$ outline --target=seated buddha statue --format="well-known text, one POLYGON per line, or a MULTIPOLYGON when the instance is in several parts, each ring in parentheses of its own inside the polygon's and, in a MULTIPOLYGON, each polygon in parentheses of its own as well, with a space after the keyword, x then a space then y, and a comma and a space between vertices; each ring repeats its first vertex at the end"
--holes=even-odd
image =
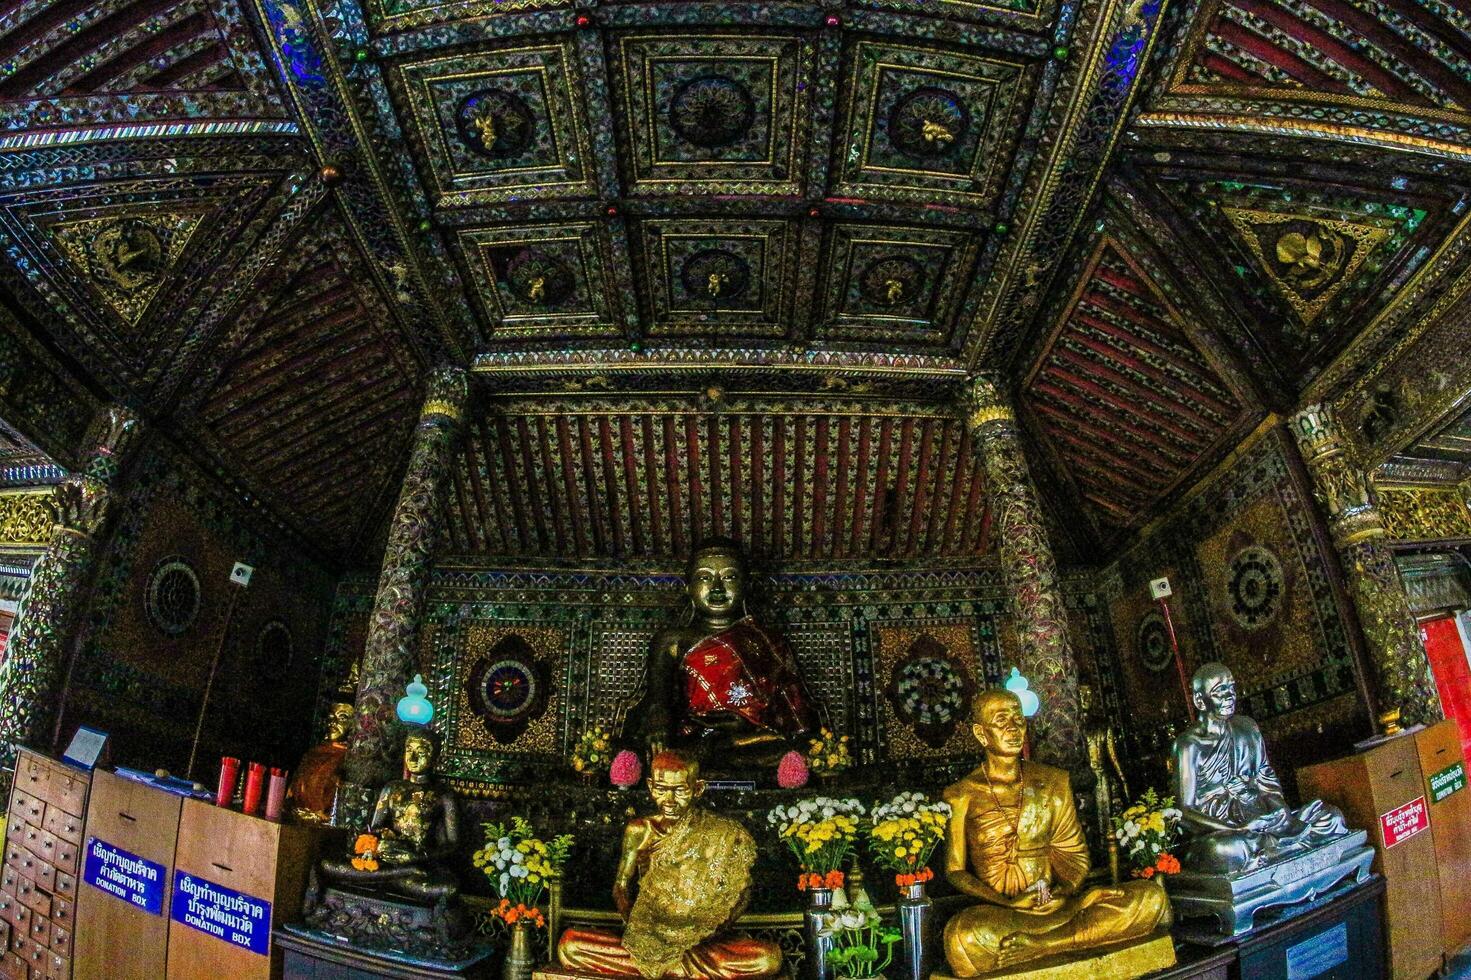
POLYGON ((814 702, 801 681, 791 650, 782 638, 769 632, 745 611, 747 568, 738 544, 725 539, 709 539, 697 547, 689 565, 687 586, 691 607, 689 619, 654 636, 646 663, 643 698, 633 714, 652 755, 667 747, 681 749, 705 760, 759 765, 772 764, 788 749, 807 747, 802 737, 816 728, 814 702))
POLYGON ((1219 663, 1207 663, 1196 671, 1192 679, 1192 699, 1199 714, 1196 723, 1174 741, 1176 796, 1182 815, 1182 824, 1192 836, 1181 863, 1189 872, 1229 874, 1265 865, 1293 853, 1309 850, 1350 833, 1339 810, 1318 800, 1294 810, 1283 797, 1280 782, 1268 758, 1260 730, 1253 720, 1236 714, 1236 686, 1231 670, 1219 663))
POLYGON ((330 819, 338 787, 341 781, 341 765, 347 750, 347 739, 353 725, 355 713, 352 703, 340 702, 332 705, 328 718, 324 740, 308 749, 296 767, 288 792, 292 810, 297 819, 309 823, 328 823, 330 819))
MULTIPOLYGON (((1064 770, 1021 759, 1028 726, 1018 697, 1008 690, 986 690, 974 700, 972 732, 986 754, 982 765, 943 793, 952 810, 946 848, 946 879, 958 890, 982 901, 956 914, 946 926, 943 944, 954 976, 973 977, 1048 957, 1083 952, 1147 937, 1171 924, 1171 911, 1163 888, 1153 880, 1138 880, 1112 886, 1081 889, 1090 867, 1088 852, 1075 807, 1068 774, 1064 770)), ((1149 954, 1133 961, 1140 974, 1173 964, 1173 946, 1167 941, 1139 947, 1149 954)))
POLYGON ((400 895, 425 904, 446 903, 459 895, 458 882, 445 865, 461 843, 459 808, 453 791, 433 780, 436 745, 433 737, 425 728, 411 731, 405 738, 404 762, 407 778, 390 781, 379 791, 368 830, 378 838, 375 860, 323 859, 317 869, 321 884, 343 884, 357 890, 378 891, 400 895))
POLYGON ((625 926, 622 934, 570 928, 560 937, 556 955, 563 968, 586 974, 691 980, 736 980, 774 976, 782 968, 781 950, 774 944, 726 933, 747 905, 756 850, 753 838, 739 823, 695 806, 705 787, 697 760, 666 749, 653 759, 647 784, 657 812, 632 819, 625 827, 612 897, 625 926))

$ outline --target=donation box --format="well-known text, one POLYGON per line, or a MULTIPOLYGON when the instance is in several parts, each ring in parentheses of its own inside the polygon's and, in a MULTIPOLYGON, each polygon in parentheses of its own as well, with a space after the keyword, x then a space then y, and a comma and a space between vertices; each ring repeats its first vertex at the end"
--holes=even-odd
POLYGON ((81 883, 78 888, 74 956, 76 977, 108 977, 114 980, 156 980, 165 976, 169 930, 166 903, 172 881, 177 832, 183 797, 99 769, 94 774, 83 842, 81 883))
POLYGON ((313 828, 277 823, 193 799, 184 801, 179 827, 173 881, 165 901, 169 927, 167 974, 169 980, 270 980, 281 976, 281 952, 273 947, 271 935, 275 925, 295 920, 299 914, 308 872, 313 862, 320 832, 313 828))
POLYGON ((1447 719, 1416 732, 1414 736, 1419 755, 1437 861, 1443 928, 1442 947, 1447 956, 1471 942, 1471 798, 1460 730, 1455 720, 1447 719))

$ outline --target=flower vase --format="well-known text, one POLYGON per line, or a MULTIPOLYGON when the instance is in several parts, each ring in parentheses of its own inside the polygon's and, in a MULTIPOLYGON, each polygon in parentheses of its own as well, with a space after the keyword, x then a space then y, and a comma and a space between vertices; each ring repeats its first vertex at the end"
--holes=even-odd
POLYGON ((831 912, 833 905, 833 890, 828 888, 809 888, 807 892, 808 905, 805 914, 806 938, 807 942, 806 955, 807 974, 808 980, 833 980, 831 966, 827 960, 828 954, 834 947, 834 935, 824 933, 822 926, 822 917, 831 912))
POLYGON ((530 919, 520 919, 510 925, 510 943, 502 965, 501 980, 531 980, 536 960, 534 949, 535 931, 535 924, 530 919))
POLYGON ((926 959, 927 931, 933 903, 926 893, 926 883, 922 881, 900 887, 900 893, 897 905, 902 937, 902 980, 926 980, 930 972, 926 959))

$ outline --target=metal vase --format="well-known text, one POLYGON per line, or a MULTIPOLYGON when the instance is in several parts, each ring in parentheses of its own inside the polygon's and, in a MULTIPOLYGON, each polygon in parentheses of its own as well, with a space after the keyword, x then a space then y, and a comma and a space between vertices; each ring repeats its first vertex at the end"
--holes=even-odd
POLYGON ((807 891, 808 903, 805 914, 806 934, 806 973, 809 980, 832 980, 832 969, 827 960, 827 955, 834 947, 834 936, 823 936, 819 934, 820 916, 832 909, 833 890, 825 888, 812 888, 807 891))
POLYGON ((534 946, 534 925, 530 920, 522 919, 510 924, 510 944, 503 961, 501 975, 502 980, 531 980, 536 961, 534 946))
POLYGON ((926 886, 923 881, 901 887, 897 907, 902 935, 902 964, 894 964, 901 968, 903 980, 927 980, 930 971, 926 956, 927 931, 933 903, 926 893, 926 886))

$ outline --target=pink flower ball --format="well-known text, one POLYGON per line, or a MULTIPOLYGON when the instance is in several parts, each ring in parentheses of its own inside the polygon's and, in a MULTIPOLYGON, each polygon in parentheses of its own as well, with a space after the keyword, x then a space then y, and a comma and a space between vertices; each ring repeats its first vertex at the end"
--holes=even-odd
POLYGON ((777 772, 777 781, 780 788, 791 789, 799 788, 806 785, 809 779, 809 769, 803 756, 795 751, 789 751, 780 760, 777 772))
POLYGON ((631 750, 626 749, 619 752, 615 757, 611 765, 609 776, 611 783, 622 788, 626 788, 636 785, 642 777, 642 764, 637 754, 631 750))

